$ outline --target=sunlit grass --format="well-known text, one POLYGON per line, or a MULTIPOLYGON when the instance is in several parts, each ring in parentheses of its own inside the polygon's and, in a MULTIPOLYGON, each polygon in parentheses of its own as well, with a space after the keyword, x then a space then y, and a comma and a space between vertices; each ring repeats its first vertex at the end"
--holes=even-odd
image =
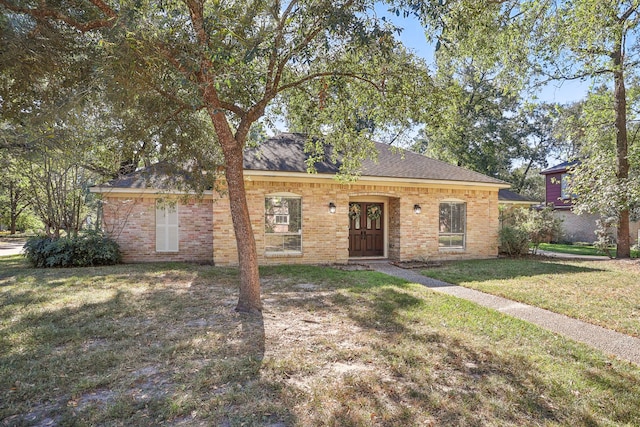
MULTIPOLYGON (((182 264, 130 265, 81 269, 34 270, 17 260, 0 260, 0 425, 256 425, 344 426, 459 425, 633 425, 640 416, 640 368, 613 360, 598 352, 491 310, 374 272, 355 272, 319 267, 272 267, 262 269, 264 313, 256 317, 233 312, 237 297, 237 270, 182 264)), ((566 265, 567 273, 584 267, 566 265)))
POLYGON ((640 266, 634 261, 570 261, 530 258, 528 259, 501 259, 457 262, 447 264, 440 268, 424 271, 424 274, 437 279, 490 293, 543 308, 635 336, 640 336, 640 266))

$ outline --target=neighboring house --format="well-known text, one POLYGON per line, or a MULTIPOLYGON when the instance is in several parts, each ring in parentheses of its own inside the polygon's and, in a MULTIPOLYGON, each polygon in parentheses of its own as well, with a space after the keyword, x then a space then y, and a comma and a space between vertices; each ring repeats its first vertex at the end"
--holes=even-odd
MULTIPOLYGON (((576 161, 567 161, 551 167, 540 172, 545 178, 545 188, 546 194, 545 201, 546 205, 554 207, 554 216, 563 220, 563 235, 560 240, 571 242, 593 242, 596 238, 595 232, 597 227, 596 222, 600 216, 593 214, 575 214, 572 209, 573 207, 573 200, 580 196, 570 193, 570 185, 572 170, 579 163, 576 161)), ((638 234, 638 222, 631 222, 630 227, 630 236, 632 244, 637 242, 638 234)))
POLYGON ((545 201, 547 206, 552 206, 557 210, 571 210, 572 206, 572 195, 569 190, 572 168, 579 163, 576 161, 567 161, 541 171, 540 174, 545 175, 545 201))
MULTIPOLYGON (((339 167, 327 160, 316 164, 317 174, 308 174, 306 168, 303 135, 288 133, 272 138, 245 153, 245 180, 247 201, 254 230, 260 264, 308 263, 345 263, 351 259, 386 258, 391 260, 488 258, 498 256, 498 191, 510 186, 505 182, 411 152, 391 150, 387 145, 376 143, 379 161, 364 161, 362 175, 354 183, 340 183, 334 179, 339 167)), ((173 188, 157 165, 96 187, 90 191, 102 194, 104 228, 121 246, 125 262, 156 261, 166 260, 212 262, 217 265, 238 265, 238 257, 228 200, 225 195, 206 191, 202 199, 189 198, 173 188)))

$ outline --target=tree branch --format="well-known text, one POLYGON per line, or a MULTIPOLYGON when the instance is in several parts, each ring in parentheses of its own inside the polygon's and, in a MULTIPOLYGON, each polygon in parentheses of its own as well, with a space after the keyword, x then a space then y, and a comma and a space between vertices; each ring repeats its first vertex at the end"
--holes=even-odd
POLYGON ((277 89, 276 93, 280 93, 286 90, 300 85, 306 82, 322 77, 337 76, 348 77, 357 80, 363 81, 369 84, 379 91, 382 91, 382 88, 376 83, 370 79, 353 73, 339 72, 328 71, 326 72, 320 72, 311 74, 305 77, 290 83, 282 86, 277 89))
POLYGON ((561 73, 559 74, 555 74, 543 73, 550 78, 540 82, 540 84, 545 84, 553 80, 575 80, 584 79, 595 75, 599 75, 609 73, 613 73, 614 69, 604 68, 603 69, 591 71, 586 71, 582 73, 570 75, 565 75, 561 73))
POLYGON ((638 8, 640 6, 637 4, 633 4, 635 5, 630 6, 628 10, 622 15, 618 18, 618 22, 621 24, 625 22, 638 8))
MULTIPOLYGON (((221 109, 229 111, 241 117, 246 116, 246 111, 232 103, 220 100, 213 81, 216 75, 212 75, 213 65, 211 61, 202 53, 200 56, 200 70, 193 73, 185 69, 170 51, 166 50, 168 57, 175 66, 179 64, 184 73, 188 73, 188 76, 195 76, 200 84, 204 85, 201 89, 203 93, 208 92, 214 95, 210 98, 215 100, 215 109, 221 109)), ((202 0, 184 0, 189 10, 193 27, 203 52, 205 52, 209 45, 209 37, 206 31, 204 23, 204 10, 202 0)))
MULTIPOLYGON (((271 88, 275 93, 279 92, 278 87, 282 77, 286 65, 291 59, 296 52, 298 52, 309 43, 321 32, 323 28, 319 25, 315 30, 309 33, 299 45, 290 50, 288 54, 284 56, 278 64, 275 76, 274 76, 271 88)), ((316 22, 320 22, 319 18, 316 22)))
POLYGON ((611 52, 604 49, 594 48, 576 48, 575 50, 579 53, 587 54, 592 55, 600 55, 611 56, 611 52))
MULTIPOLYGON (((307 46, 324 28, 321 24, 323 22, 322 18, 318 18, 314 24, 315 25, 315 29, 309 32, 299 44, 291 49, 288 54, 284 56, 278 65, 276 74, 274 77, 272 88, 275 94, 280 92, 278 86, 281 80, 282 74, 286 65, 293 56, 303 48, 307 46)), ((348 0, 346 3, 340 6, 341 9, 347 8, 353 4, 355 0, 348 0)))
POLYGON ((117 16, 116 12, 105 3, 100 0, 91 0, 91 3, 98 8, 101 12, 107 16, 107 19, 96 20, 84 23, 78 21, 60 12, 46 8, 27 8, 14 5, 4 0, 0 0, 0 5, 12 12, 29 15, 38 19, 51 19, 63 22, 81 32, 86 32, 100 28, 107 28, 115 25, 117 16))
POLYGON ((273 73, 277 62, 278 50, 284 39, 284 32, 283 32, 285 24, 294 7, 297 3, 297 0, 292 0, 287 7, 280 18, 275 31, 276 35, 274 39, 274 44, 267 69, 267 82, 265 88, 265 92, 270 92, 277 83, 275 79, 273 79, 273 73))
POLYGON ((192 24, 200 45, 204 47, 208 47, 210 40, 205 28, 203 16, 204 16, 204 10, 203 1, 199 0, 185 0, 188 9, 190 14, 192 24))

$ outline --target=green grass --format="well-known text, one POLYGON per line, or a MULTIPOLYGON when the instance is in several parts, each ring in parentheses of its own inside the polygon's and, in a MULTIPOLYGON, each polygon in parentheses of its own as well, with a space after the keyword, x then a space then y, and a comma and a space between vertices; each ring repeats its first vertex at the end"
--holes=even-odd
MULTIPOLYGON (((541 243, 539 249, 552 252, 563 253, 577 255, 602 256, 607 256, 605 254, 592 245, 575 245, 563 244, 541 243)), ((631 254, 632 258, 638 258, 640 255, 639 251, 635 250, 631 250, 631 254)), ((612 247, 611 253, 615 258, 616 249, 612 247)))
POLYGON ((425 271, 424 274, 443 281, 460 285, 546 309, 634 336, 640 336, 640 266, 634 261, 619 261, 613 260, 593 261, 543 260, 532 258, 525 259, 500 259, 457 262, 447 264, 441 268, 425 271))
MULTIPOLYGON (((36 270, 27 267, 19 256, 0 258, 0 425, 147 425, 312 426, 487 425, 634 425, 640 417, 640 367, 610 359, 599 352, 498 312, 375 272, 338 270, 325 267, 272 267, 262 269, 264 312, 256 317, 233 312, 237 297, 237 274, 235 270, 185 264, 130 265, 96 268, 36 270)), ((592 268, 567 265, 567 272, 592 268)))

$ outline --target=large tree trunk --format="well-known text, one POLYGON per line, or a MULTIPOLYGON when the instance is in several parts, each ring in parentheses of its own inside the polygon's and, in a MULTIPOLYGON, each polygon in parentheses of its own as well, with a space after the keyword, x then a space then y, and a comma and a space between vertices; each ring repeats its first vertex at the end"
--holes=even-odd
POLYGON ((17 218, 12 212, 10 220, 10 235, 15 235, 17 230, 17 218))
MULTIPOLYGON (((623 62, 622 43, 615 45, 615 50, 612 56, 614 64, 614 100, 617 156, 617 165, 616 176, 618 184, 626 183, 629 174, 628 147, 626 98, 626 92, 624 80, 623 62)), ((629 217, 629 213, 627 196, 625 194, 621 202, 622 206, 619 212, 617 236, 617 258, 630 258, 629 217)))
POLYGON ((236 243, 239 261, 240 283, 240 288, 238 304, 236 310, 242 312, 258 312, 262 310, 260 294, 260 285, 256 245, 247 204, 243 168, 243 156, 242 147, 237 143, 230 147, 223 147, 226 167, 225 172, 228 187, 230 208, 236 239, 236 243))
POLYGON ((239 262, 240 283, 239 298, 236 311, 243 312, 260 312, 262 309, 259 272, 258 266, 256 245, 247 203, 244 180, 243 157, 244 140, 238 140, 233 136, 225 115, 216 108, 219 104, 213 85, 209 85, 204 94, 205 100, 209 103, 208 112, 214 126, 225 159, 225 176, 227 183, 231 216, 234 228, 239 262))

